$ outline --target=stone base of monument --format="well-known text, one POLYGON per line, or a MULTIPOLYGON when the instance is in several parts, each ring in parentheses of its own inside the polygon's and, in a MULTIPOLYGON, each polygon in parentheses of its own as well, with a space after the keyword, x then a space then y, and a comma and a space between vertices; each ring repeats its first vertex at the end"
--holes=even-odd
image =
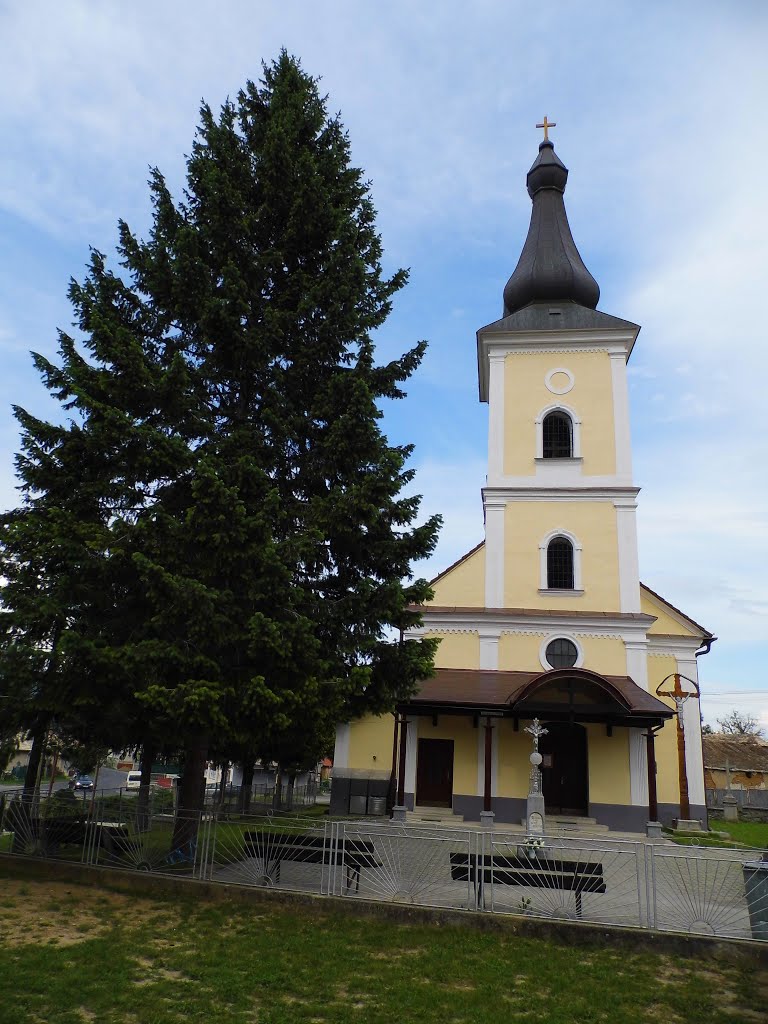
POLYGON ((646 825, 646 834, 648 838, 663 838, 663 827, 661 822, 655 821, 649 821, 646 825))
POLYGON ((729 794, 724 794, 722 803, 723 805, 724 819, 727 821, 739 821, 739 806, 736 798, 729 794))
POLYGON ((493 828, 495 817, 495 813, 492 811, 486 811, 484 810, 480 812, 480 820, 481 826, 488 828, 493 828))
POLYGON ((696 832, 703 831, 702 825, 699 820, 691 819, 678 819, 676 824, 675 831, 682 832, 696 832))
POLYGON ((527 834, 543 835, 545 830, 545 812, 544 797, 542 793, 529 793, 527 800, 526 818, 525 823, 527 834))
POLYGON ((392 810, 392 821, 404 823, 407 821, 407 808, 404 806, 399 806, 395 805, 392 810))

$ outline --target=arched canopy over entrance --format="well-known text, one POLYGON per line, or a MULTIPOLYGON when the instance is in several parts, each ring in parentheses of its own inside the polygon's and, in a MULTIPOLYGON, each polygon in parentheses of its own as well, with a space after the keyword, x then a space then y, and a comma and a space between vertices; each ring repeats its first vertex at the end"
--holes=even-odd
POLYGON ((523 718, 545 718, 555 721, 616 721, 632 713, 632 703, 621 687, 611 680, 590 670, 573 668, 548 671, 537 675, 515 693, 510 694, 509 707, 515 716, 523 718))

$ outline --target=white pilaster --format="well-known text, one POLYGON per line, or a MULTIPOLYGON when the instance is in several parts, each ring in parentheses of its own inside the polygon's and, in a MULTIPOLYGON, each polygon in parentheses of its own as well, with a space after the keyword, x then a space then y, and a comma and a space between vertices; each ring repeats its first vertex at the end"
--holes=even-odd
POLYGON ((505 352, 496 350, 490 353, 488 362, 489 376, 489 418, 488 441, 488 483, 492 484, 504 475, 504 427, 505 405, 505 352))
POLYGON ((479 666, 480 669, 490 669, 494 670, 498 669, 498 649, 500 634, 500 628, 490 630, 481 628, 479 634, 480 643, 479 666))
POLYGON ((350 723, 337 724, 333 763, 335 768, 340 769, 346 769, 349 765, 349 747, 350 743, 351 727, 350 723))
POLYGON ((504 557, 505 535, 504 521, 506 501, 487 496, 484 492, 485 524, 485 607, 490 608, 504 608, 504 557))
POLYGON ((414 794, 415 801, 416 783, 416 769, 418 745, 418 725, 419 717, 410 715, 407 719, 406 746, 405 783, 405 792, 414 794))
POLYGON ((637 504, 632 497, 624 497, 614 502, 616 512, 619 580, 620 608, 621 612, 640 612, 639 566, 636 521, 637 504))
POLYGON ((630 483, 632 478, 631 441, 630 433, 629 406, 626 367, 626 354, 617 350, 610 353, 613 404, 614 410, 614 425, 616 465, 616 473, 618 477, 624 478, 623 482, 630 483))
MULTIPOLYGON (((686 768, 688 780, 688 792, 690 803, 694 805, 703 806, 706 801, 701 733, 701 720, 700 703, 698 699, 691 697, 683 704, 683 716, 686 750, 686 768)), ((678 656, 677 663, 679 673, 698 683, 697 666, 695 657, 686 658, 678 656)))
POLYGON ((647 660, 648 654, 648 639, 624 636, 627 664, 627 673, 638 686, 647 691, 649 689, 647 660))
POLYGON ((630 798, 633 806, 647 806, 649 797, 648 786, 647 743, 644 732, 640 729, 629 729, 629 736, 630 798))

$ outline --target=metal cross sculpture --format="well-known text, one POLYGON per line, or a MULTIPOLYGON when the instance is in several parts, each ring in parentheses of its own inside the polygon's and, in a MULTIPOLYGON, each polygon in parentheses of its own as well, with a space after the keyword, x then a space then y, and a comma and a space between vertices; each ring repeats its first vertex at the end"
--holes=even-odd
POLYGON ((540 726, 538 718, 535 718, 531 726, 525 727, 523 731, 528 733, 533 737, 534 752, 538 754, 538 742, 540 736, 548 734, 548 730, 540 726))
POLYGON ((548 129, 556 126, 556 122, 548 122, 546 114, 542 123, 538 123, 535 127, 544 129, 544 140, 547 141, 548 139, 548 129))

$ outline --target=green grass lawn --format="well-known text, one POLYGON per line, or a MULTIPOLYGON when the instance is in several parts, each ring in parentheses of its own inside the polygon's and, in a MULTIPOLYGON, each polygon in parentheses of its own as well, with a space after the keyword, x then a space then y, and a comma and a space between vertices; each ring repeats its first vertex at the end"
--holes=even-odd
POLYGON ((768 972, 708 959, 687 959, 671 955, 571 945, 452 926, 401 924, 381 919, 348 917, 329 907, 288 909, 271 902, 254 906, 138 897, 67 883, 6 878, 0 879, 0 1024, 299 1024, 375 1024, 435 1022, 442 1024, 507 1024, 511 1021, 544 1024, 632 1024, 663 1021, 674 1024, 740 1024, 768 1020, 768 972))
POLYGON ((701 837, 690 838, 676 837, 671 831, 665 836, 681 845, 697 845, 715 847, 727 847, 742 846, 768 850, 768 823, 748 822, 729 822, 709 816, 709 826, 712 831, 728 833, 729 838, 724 838, 712 836, 702 833, 701 837))

